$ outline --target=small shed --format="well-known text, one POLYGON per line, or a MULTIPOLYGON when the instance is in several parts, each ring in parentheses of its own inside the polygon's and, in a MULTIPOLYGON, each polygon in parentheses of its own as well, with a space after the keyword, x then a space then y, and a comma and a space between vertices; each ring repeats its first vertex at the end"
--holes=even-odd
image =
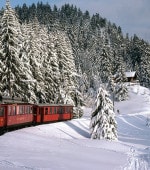
POLYGON ((128 71, 130 72, 125 72, 125 75, 127 79, 127 82, 135 82, 137 79, 136 71, 128 71))

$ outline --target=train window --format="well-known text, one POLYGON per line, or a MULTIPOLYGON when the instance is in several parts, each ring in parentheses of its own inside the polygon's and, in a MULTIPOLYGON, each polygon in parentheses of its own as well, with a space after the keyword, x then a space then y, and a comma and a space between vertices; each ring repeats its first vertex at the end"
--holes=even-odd
POLYGON ((69 112, 69 108, 67 107, 65 107, 65 112, 68 113, 69 112))
POLYGON ((30 112, 29 106, 25 106, 25 114, 29 114, 30 112))
POLYGON ((0 116, 4 116, 4 107, 0 107, 0 116))
POLYGON ((72 113, 73 109, 72 111, 72 107, 69 107, 69 113, 72 113))
POLYGON ((71 107, 68 108, 68 113, 71 113, 71 107))
POLYGON ((19 114, 24 114, 24 106, 19 106, 19 114))
POLYGON ((54 108, 54 114, 58 113, 57 112, 57 108, 55 106, 54 108))
POLYGON ((58 112, 60 114, 62 114, 62 109, 63 108, 59 107, 58 112))
POLYGON ((45 113, 47 116, 48 112, 48 108, 45 108, 45 113))
POLYGON ((50 114, 52 114, 53 113, 52 108, 51 106, 50 108, 50 114))
POLYGON ((29 106, 30 110, 30 112, 28 113, 32 114, 33 112, 33 110, 32 106, 29 106))
POLYGON ((59 114, 63 114, 64 112, 64 107, 60 107, 59 110, 59 114))
POLYGON ((16 115, 16 106, 8 106, 8 115, 11 116, 16 115))
POLYGON ((11 113, 11 106, 8 106, 8 114, 10 117, 11 113))
POLYGON ((63 115, 65 112, 65 107, 61 108, 63 109, 63 115))
POLYGON ((25 112, 26 114, 30 114, 30 106, 25 106, 25 112))
POLYGON ((16 115, 16 106, 12 106, 12 110, 11 115, 16 115))

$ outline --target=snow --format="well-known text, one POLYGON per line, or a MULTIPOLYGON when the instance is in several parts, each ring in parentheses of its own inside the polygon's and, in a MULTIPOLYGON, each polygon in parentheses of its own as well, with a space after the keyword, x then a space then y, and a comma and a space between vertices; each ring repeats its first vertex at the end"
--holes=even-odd
POLYGON ((130 72, 132 71, 128 72, 125 72, 126 77, 134 77, 136 73, 135 71, 130 72))
POLYGON ((84 116, 81 118, 63 122, 48 124, 25 128, 7 133, 0 137, 0 169, 3 170, 150 170, 150 127, 146 126, 146 121, 149 116, 150 118, 150 91, 143 87, 137 85, 129 87, 129 100, 115 103, 115 110, 119 109, 120 113, 115 116, 118 124, 118 141, 94 140, 90 139, 89 128, 91 108, 84 107, 84 116))

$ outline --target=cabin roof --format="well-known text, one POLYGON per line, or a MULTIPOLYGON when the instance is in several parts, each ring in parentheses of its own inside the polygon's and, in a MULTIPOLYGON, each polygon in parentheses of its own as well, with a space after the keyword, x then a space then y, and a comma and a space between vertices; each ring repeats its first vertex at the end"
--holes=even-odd
POLYGON ((136 71, 128 71, 130 72, 125 72, 125 76, 128 77, 135 77, 136 73, 136 71))

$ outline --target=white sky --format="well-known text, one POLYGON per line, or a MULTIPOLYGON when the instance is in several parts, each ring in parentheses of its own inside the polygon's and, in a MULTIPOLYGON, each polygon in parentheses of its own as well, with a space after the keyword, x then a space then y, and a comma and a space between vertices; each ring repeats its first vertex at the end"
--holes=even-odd
MULTIPOLYGON (((130 37, 134 35, 134 33, 145 40, 150 42, 150 9, 149 11, 150 5, 150 0, 38 0, 43 2, 44 3, 48 2, 51 5, 56 4, 57 6, 61 6, 62 4, 67 3, 73 4, 80 8, 84 11, 87 10, 92 14, 99 13, 102 17, 106 18, 117 25, 117 26, 121 26, 123 33, 129 33, 130 37)), ((10 0, 11 4, 13 7, 20 3, 22 5, 24 3, 29 4, 36 3, 39 1, 37 0, 24 0, 18 1, 14 0, 10 0)), ((0 3, 0 8, 5 5, 5 0, 1 0, 0 3)))

